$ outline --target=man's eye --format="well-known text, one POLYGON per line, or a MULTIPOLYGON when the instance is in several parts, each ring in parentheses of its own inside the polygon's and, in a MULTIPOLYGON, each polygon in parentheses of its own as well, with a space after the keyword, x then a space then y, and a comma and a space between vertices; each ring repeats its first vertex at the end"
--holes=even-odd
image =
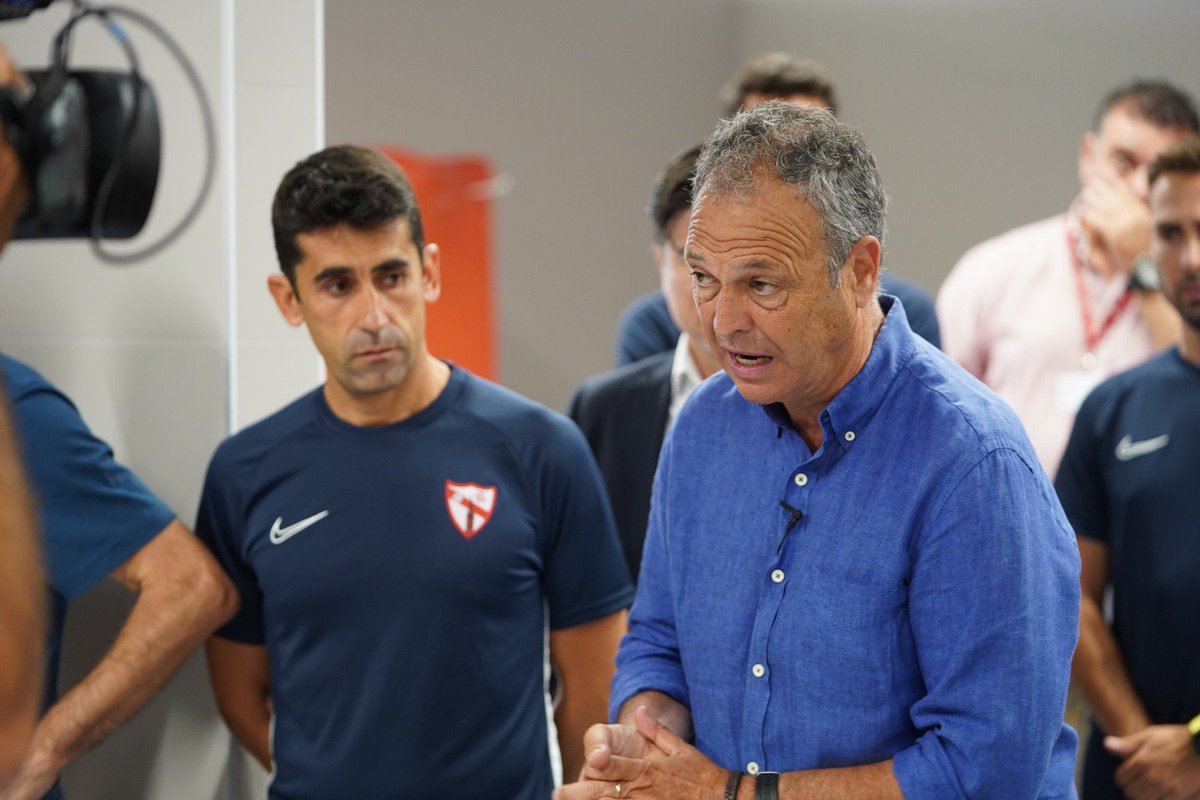
POLYGON ((750 286, 753 292, 760 295, 766 295, 771 293, 776 288, 774 284, 765 281, 755 280, 750 282, 750 286))
POLYGON ((1165 226, 1157 228, 1157 233, 1158 237, 1161 241, 1170 243, 1178 240, 1181 234, 1181 228, 1174 226, 1165 226))
POLYGON ((343 279, 339 279, 335 280, 331 280, 325 284, 325 290, 334 294, 341 294, 348 290, 349 286, 349 282, 343 279))
POLYGON ((711 276, 701 272, 696 271, 692 271, 691 275, 692 275, 695 287, 705 287, 711 284, 712 280, 711 276))
POLYGON ((385 273, 380 280, 385 286, 395 286, 403 283, 404 276, 402 272, 398 271, 385 273))
POLYGON ((1134 170, 1136 165, 1132 157, 1125 153, 1116 153, 1113 157, 1113 162, 1114 166, 1119 173, 1124 174, 1128 173, 1134 170))

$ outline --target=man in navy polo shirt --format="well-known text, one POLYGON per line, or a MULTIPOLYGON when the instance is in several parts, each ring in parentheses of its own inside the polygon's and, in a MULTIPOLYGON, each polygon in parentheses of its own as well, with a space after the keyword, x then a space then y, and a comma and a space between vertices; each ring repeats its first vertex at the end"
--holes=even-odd
POLYGON ((1184 322, 1182 344, 1102 384, 1086 399, 1077 417, 1055 485, 1077 535, 1082 561, 1081 629, 1074 674, 1096 722, 1086 752, 1082 795, 1088 800, 1200 797, 1200 658, 1200 590, 1200 495, 1195 486, 1200 470, 1200 137, 1189 138, 1163 152, 1149 169, 1150 209, 1154 227, 1151 249, 1164 295, 1184 322), (1112 590, 1112 619, 1107 621, 1102 611, 1106 590, 1112 590))
POLYGON ((873 157, 858 134, 825 111, 769 102, 721 123, 706 143, 697 164, 693 210, 685 252, 704 333, 725 370, 696 388, 668 433, 658 466, 637 596, 620 652, 610 708, 618 724, 589 730, 584 781, 561 790, 562 799, 695 797, 782 800, 822 798, 1067 798, 1072 796, 1076 736, 1062 721, 1079 608, 1078 556, 1068 524, 1017 417, 998 398, 910 330, 902 305, 877 294, 886 202, 873 157))
POLYGON ((272 216, 281 271, 268 285, 287 323, 306 326, 327 367, 327 383, 219 446, 208 471, 197 527, 241 592, 242 610, 206 646, 219 707, 236 736, 272 772, 270 798, 494 798, 540 800, 552 789, 543 668, 547 621, 550 657, 562 687, 556 718, 566 774, 579 773, 585 727, 604 718, 613 661, 632 593, 601 479, 583 438, 569 420, 432 356, 424 342, 425 307, 439 295, 439 249, 424 242, 420 215, 409 182, 394 163, 366 148, 343 146, 320 151, 293 167, 277 189, 272 216))

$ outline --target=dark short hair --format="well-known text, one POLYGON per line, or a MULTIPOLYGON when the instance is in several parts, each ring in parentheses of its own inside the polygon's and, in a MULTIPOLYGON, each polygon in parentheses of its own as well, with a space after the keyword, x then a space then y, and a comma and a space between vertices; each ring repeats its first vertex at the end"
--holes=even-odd
POLYGON ((821 99, 833 114, 837 115, 837 104, 836 91, 832 77, 823 66, 814 61, 801 59, 785 53, 771 52, 755 57, 742 66, 741 70, 727 83, 721 94, 725 116, 732 116, 741 110, 746 97, 752 93, 760 93, 772 98, 784 98, 797 94, 810 95, 821 99))
POLYGON ((420 254, 424 245, 423 227, 417 201, 407 177, 397 164, 383 154, 363 146, 340 145, 324 149, 300 161, 285 175, 276 191, 272 207, 272 222, 276 252, 281 270, 294 285, 295 268, 303 256, 297 241, 298 235, 343 224, 362 230, 375 230, 401 217, 408 220, 412 241, 420 254))
POLYGON ((668 225, 678 212, 690 210, 692 203, 692 185, 696 164, 701 148, 697 145, 678 153, 670 160, 656 179, 646 211, 653 221, 655 239, 660 242, 666 239, 668 225))
POLYGON ((1200 121, 1194 101, 1186 92, 1162 80, 1136 80, 1110 92, 1101 103, 1093 121, 1093 130, 1098 130, 1109 112, 1118 107, 1128 110, 1132 115, 1162 129, 1180 129, 1195 133, 1200 132, 1200 121))
POLYGON ((1150 186, 1162 175, 1171 173, 1200 174, 1200 136, 1194 135, 1173 145, 1159 155, 1152 163, 1149 169, 1148 177, 1150 186))

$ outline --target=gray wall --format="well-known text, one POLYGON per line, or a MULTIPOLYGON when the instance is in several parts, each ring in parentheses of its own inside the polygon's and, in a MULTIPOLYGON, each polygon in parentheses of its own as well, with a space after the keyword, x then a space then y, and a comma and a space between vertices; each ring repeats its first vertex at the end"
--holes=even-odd
POLYGON ((507 385, 562 410, 576 381, 612 365, 612 331, 617 313, 630 298, 657 285, 648 253, 650 227, 643 210, 656 172, 673 153, 704 138, 717 114, 716 92, 735 60, 736 5, 728 0, 546 0, 399 2, 392 0, 326 0, 327 134, 330 142, 394 143, 433 153, 481 152, 512 182, 512 190, 495 203, 501 378, 507 385))
POLYGON ((894 203, 884 265, 933 291, 966 247, 1012 226, 1063 210, 1075 193, 1075 155, 1080 137, 1105 90, 1134 76, 1166 76, 1200 93, 1196 40, 1200 7, 1194 0, 1061 0, 904 0, 516 0, 509 2, 396 3, 389 0, 327 0, 327 127, 330 140, 386 141, 432 152, 480 151, 515 180, 513 191, 498 202, 499 317, 503 382, 561 410, 577 380, 611 366, 613 323, 627 301, 655 285, 646 254, 648 226, 641 212, 653 174, 671 153, 707 135, 717 115, 716 91, 740 61, 764 50, 778 49, 815 57, 833 70, 842 91, 843 118, 866 131, 894 203))
POLYGON ((843 99, 842 117, 866 132, 893 201, 884 261, 892 270, 934 291, 959 256, 971 245, 1014 226, 1065 210, 1077 190, 1076 156, 1081 135, 1090 124, 1097 104, 1110 89, 1135 77, 1163 77, 1200 96, 1200 60, 1197 56, 1200 4, 1190 0, 1147 0, 1135 4, 1113 0, 1063 0, 1049 3, 1032 0, 805 0, 748 0, 741 5, 740 58, 771 48, 804 53, 821 61, 837 76, 843 99))

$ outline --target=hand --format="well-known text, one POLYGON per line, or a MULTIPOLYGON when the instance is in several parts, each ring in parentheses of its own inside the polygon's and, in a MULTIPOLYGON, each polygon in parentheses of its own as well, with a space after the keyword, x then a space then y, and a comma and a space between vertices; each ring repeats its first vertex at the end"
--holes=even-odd
POLYGON ((595 731, 596 737, 586 742, 587 759, 578 783, 562 787, 555 795, 556 800, 596 800, 600 798, 616 798, 638 800, 667 800, 680 797, 722 797, 727 773, 659 722, 651 718, 645 705, 635 711, 635 725, 595 726, 587 733, 590 738, 595 731))
POLYGON ((1190 734, 1185 725, 1154 725, 1124 737, 1107 736, 1104 741, 1105 748, 1123 761, 1115 774, 1116 780, 1131 800, 1151 799, 1180 800, 1187 798, 1200 798, 1200 755, 1193 748, 1190 734))
POLYGON ((1095 257, 1101 258, 1112 272, 1128 272, 1138 257, 1149 251, 1152 229, 1152 221, 1147 204, 1117 181, 1106 176, 1098 176, 1087 185, 1080 196, 1081 222, 1095 257))

